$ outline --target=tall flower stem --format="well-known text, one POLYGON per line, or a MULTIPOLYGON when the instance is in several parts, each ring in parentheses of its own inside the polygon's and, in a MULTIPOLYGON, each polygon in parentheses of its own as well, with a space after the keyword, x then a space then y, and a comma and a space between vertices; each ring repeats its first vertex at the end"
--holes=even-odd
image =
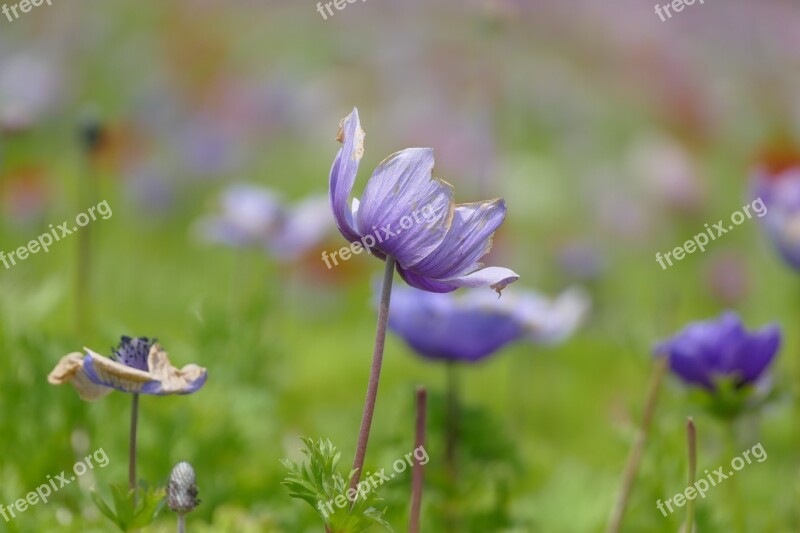
MULTIPOLYGON (((733 508, 731 515, 734 521, 733 530, 738 533, 743 533, 747 530, 747 519, 744 510, 746 506, 743 500, 740 483, 736 476, 729 476, 728 483, 729 501, 733 508)), ((736 419, 732 419, 727 422, 726 427, 727 454, 729 462, 738 455, 735 420, 736 419)))
MULTIPOLYGON (((423 464, 418 460, 413 464, 412 475, 412 496, 409 526, 409 533, 419 533, 420 513, 422 495, 424 479, 423 470, 423 464)), ((415 451, 419 449, 424 449, 426 439, 427 390, 423 387, 418 387, 416 395, 416 414, 415 437, 415 451)))
POLYGON ((649 382, 641 424, 639 428, 632 448, 629 455, 623 475, 622 485, 618 497, 611 519, 606 530, 607 533, 616 533, 620 531, 623 519, 638 472, 645 445, 649 435, 650 428, 655 411, 659 391, 667 367, 668 359, 664 357, 658 357, 649 382))
POLYGON ((178 516, 178 520, 177 533, 185 533, 185 515, 183 514, 179 514, 178 516))
POLYGON ((449 487, 449 499, 446 509, 445 517, 448 531, 458 531, 455 507, 456 496, 455 492, 458 486, 458 456, 457 452, 460 428, 459 423, 460 411, 458 369, 454 361, 448 361, 446 365, 446 396, 445 419, 445 464, 447 480, 449 487))
MULTIPOLYGON (((687 487, 694 487, 696 480, 697 457, 696 444, 696 427, 691 416, 687 421, 688 466, 688 482, 687 487)), ((686 508, 686 522, 684 530, 685 533, 693 533, 694 520, 695 514, 695 498, 687 499, 686 508)))
MULTIPOLYGON (((81 338, 86 332, 87 325, 92 313, 90 293, 92 243, 92 231, 90 226, 85 226, 77 235, 76 246, 74 282, 75 320, 76 334, 81 338)), ((87 111, 87 116, 82 118, 79 129, 81 145, 83 155, 82 168, 84 176, 79 176, 77 191, 77 212, 85 209, 95 202, 97 197, 97 181, 95 159, 102 135, 102 128, 98 119, 93 113, 87 111)))
POLYGON ((365 459, 369 436, 376 403, 383 358, 390 303, 392 285, 396 260, 391 257, 387 257, 381 292, 374 350, 367 392, 358 439, 353 468, 355 472, 350 484, 350 488, 355 489, 360 480, 365 459))
POLYGON ((134 490, 136 487, 136 464, 137 442, 138 410, 139 412, 139 394, 135 392, 132 396, 131 420, 130 424, 129 465, 129 486, 130 490, 134 490))

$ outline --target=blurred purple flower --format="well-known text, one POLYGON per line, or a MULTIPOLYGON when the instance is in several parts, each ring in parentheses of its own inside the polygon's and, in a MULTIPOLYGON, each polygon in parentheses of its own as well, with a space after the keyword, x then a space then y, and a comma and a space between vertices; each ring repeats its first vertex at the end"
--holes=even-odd
POLYGON ((719 380, 732 379, 734 387, 739 388, 756 383, 764 374, 779 351, 782 338, 780 330, 775 324, 752 333, 746 332, 738 315, 733 312, 727 312, 717 319, 692 323, 670 339, 657 345, 655 349, 656 355, 668 358, 671 371, 691 386, 700 387, 712 392, 718 391, 719 380))
POLYGON ((631 174, 639 179, 649 197, 654 201, 678 212, 693 214, 700 210, 705 200, 705 192, 698 169, 688 150, 677 142, 657 135, 651 135, 638 140, 631 149, 628 155, 631 174))
POLYGON ((235 124, 227 124, 223 117, 218 117, 211 114, 200 113, 190 117, 187 121, 179 125, 173 135, 178 152, 188 172, 202 177, 215 176, 234 171, 242 166, 245 158, 242 148, 245 144, 244 131, 235 124))
POLYGON ((426 358, 470 362, 477 362, 491 355, 508 344, 525 340, 539 344, 553 345, 564 341, 583 323, 590 305, 588 297, 580 290, 571 288, 553 301, 535 292, 511 292, 498 299, 488 292, 471 290, 459 295, 431 293, 410 288, 396 288, 392 296, 389 328, 401 337, 415 351, 426 358))
POLYGON ((715 255, 710 259, 705 268, 706 283, 712 296, 726 306, 734 306, 740 303, 748 296, 751 287, 750 272, 745 258, 733 251, 726 251, 715 255))
POLYGON ((383 259, 388 255, 396 259, 398 272, 409 285, 428 291, 441 293, 453 291, 460 287, 491 287, 499 292, 520 277, 507 268, 493 267, 483 268, 479 261, 491 248, 493 234, 505 218, 506 209, 503 199, 467 204, 454 205, 452 185, 431 176, 434 160, 431 148, 410 148, 391 155, 378 166, 366 186, 361 200, 355 199, 350 207, 349 200, 364 150, 364 132, 361 128, 357 109, 343 120, 337 139, 343 143, 330 171, 330 202, 339 230, 349 242, 366 244, 371 237, 374 247, 369 252, 383 259), (425 221, 419 222, 417 215, 421 210, 425 221))
POLYGON ((113 352, 112 358, 108 358, 86 349, 86 355, 79 353, 73 353, 63 357, 47 378, 51 384, 72 383, 82 399, 93 400, 104 396, 114 389, 125 392, 156 395, 189 394, 197 391, 204 385, 207 377, 206 369, 193 364, 187 365, 180 369, 173 367, 165 351, 153 340, 144 337, 133 339, 123 336, 119 345, 113 352))
POLYGON ((566 276, 575 280, 582 281, 587 281, 596 279, 602 274, 606 267, 606 259, 598 248, 591 243, 579 241, 575 241, 564 244, 557 252, 558 265, 566 276))
POLYGON ((238 185, 230 188, 223 193, 221 200, 221 214, 200 219, 196 227, 197 233, 206 241, 239 247, 250 246, 260 246, 282 260, 293 260, 320 243, 331 229, 328 202, 324 196, 316 196, 305 199, 293 206, 285 206, 272 191, 266 188, 246 185, 238 185))
POLYGON ((767 215, 763 217, 762 221, 767 233, 786 262, 795 269, 800 269, 800 158, 792 163, 785 161, 778 165, 768 163, 756 169, 753 176, 753 198, 761 198, 767 209, 767 215))
POLYGON ((0 128, 13 131, 27 129, 43 118, 57 99, 60 88, 60 82, 59 75, 51 62, 37 55, 31 54, 18 54, 10 57, 0 63, 0 128))

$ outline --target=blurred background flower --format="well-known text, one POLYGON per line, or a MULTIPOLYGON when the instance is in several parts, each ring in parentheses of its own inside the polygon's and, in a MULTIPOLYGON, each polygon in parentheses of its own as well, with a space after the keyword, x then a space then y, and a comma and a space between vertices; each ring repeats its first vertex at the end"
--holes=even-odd
POLYGON ((236 185, 223 192, 220 203, 221 214, 204 217, 195 224, 195 233, 202 239, 212 243, 240 247, 248 246, 262 248, 281 260, 293 260, 318 247, 333 228, 328 200, 325 196, 308 197, 293 205, 285 205, 275 192, 267 188, 247 185, 236 185))
POLYGON ((793 157, 788 153, 781 156, 773 156, 759 165, 753 172, 753 197, 762 199, 768 210, 763 222, 768 235, 785 261, 795 269, 800 269, 800 156, 793 157))
POLYGON ((777 355, 781 345, 782 335, 778 326, 772 325, 751 333, 746 331, 738 315, 732 312, 727 312, 717 319, 693 323, 670 339, 657 345, 654 352, 659 356, 669 358, 669 368, 687 384, 694 387, 701 387, 711 392, 719 391, 721 381, 729 381, 737 390, 756 383, 763 377, 777 355))
POLYGON ((585 320, 589 307, 588 296, 578 289, 571 289, 552 300, 538 293, 517 288, 508 291, 500 298, 481 290, 465 290, 459 293, 437 294, 406 287, 398 287, 393 292, 388 327, 400 337, 417 353, 425 358, 475 363, 493 354, 508 344, 520 341, 529 341, 541 344, 554 344, 566 340, 585 320))

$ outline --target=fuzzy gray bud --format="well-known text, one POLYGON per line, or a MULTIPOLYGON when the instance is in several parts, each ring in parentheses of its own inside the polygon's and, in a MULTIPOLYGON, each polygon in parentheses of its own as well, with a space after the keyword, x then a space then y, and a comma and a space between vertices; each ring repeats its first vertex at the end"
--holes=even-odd
POLYGON ((167 491, 167 502, 170 509, 174 512, 182 515, 192 511, 201 502, 198 498, 198 489, 196 483, 196 476, 193 467, 187 462, 179 462, 173 469, 170 475, 167 491))

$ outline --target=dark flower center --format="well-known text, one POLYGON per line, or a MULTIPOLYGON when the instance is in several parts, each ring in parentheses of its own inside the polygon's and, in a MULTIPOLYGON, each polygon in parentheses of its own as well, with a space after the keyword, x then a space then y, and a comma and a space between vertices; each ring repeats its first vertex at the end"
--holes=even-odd
POLYGON ((133 339, 126 336, 122 336, 118 348, 112 348, 111 359, 130 367, 144 371, 148 371, 148 357, 151 346, 155 343, 157 339, 149 339, 146 337, 141 337, 133 339))

